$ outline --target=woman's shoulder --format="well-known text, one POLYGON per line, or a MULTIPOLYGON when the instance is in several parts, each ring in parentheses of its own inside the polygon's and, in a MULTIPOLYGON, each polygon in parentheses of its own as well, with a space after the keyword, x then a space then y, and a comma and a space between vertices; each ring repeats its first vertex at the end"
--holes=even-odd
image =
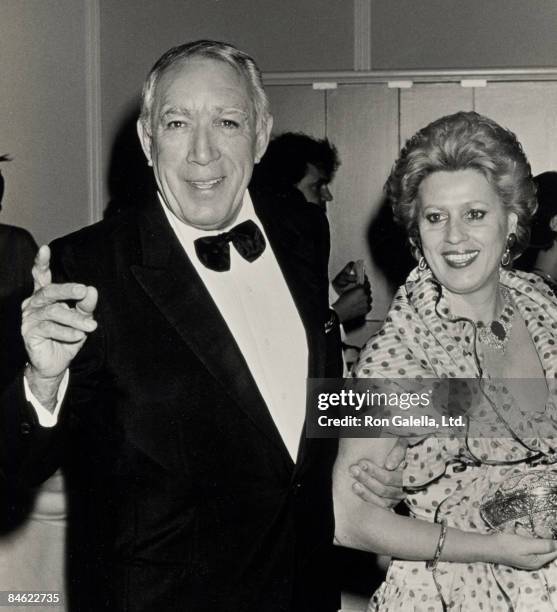
POLYGON ((537 274, 532 272, 526 272, 519 270, 506 270, 501 273, 501 280, 502 284, 510 288, 514 295, 522 295, 536 301, 542 300, 542 304, 546 299, 557 304, 557 298, 554 292, 543 278, 537 274))

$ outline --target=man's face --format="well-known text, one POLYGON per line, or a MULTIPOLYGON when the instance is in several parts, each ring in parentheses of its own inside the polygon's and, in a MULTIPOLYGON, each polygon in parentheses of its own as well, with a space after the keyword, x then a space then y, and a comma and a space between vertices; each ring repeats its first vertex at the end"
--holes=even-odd
POLYGON ((270 119, 257 130, 254 108, 250 95, 250 88, 245 78, 231 66, 221 61, 205 58, 194 58, 173 65, 162 74, 156 86, 149 125, 138 122, 138 132, 147 160, 152 163, 159 190, 165 203, 179 219, 191 226, 206 230, 226 227, 232 223, 241 207, 244 193, 250 180, 254 163, 258 162, 266 149, 272 124, 270 119))
POLYGON ((298 190, 301 191, 307 201, 311 203, 317 204, 325 208, 328 202, 332 201, 333 197, 329 189, 329 179, 321 169, 308 162, 306 174, 300 182, 295 185, 298 190))

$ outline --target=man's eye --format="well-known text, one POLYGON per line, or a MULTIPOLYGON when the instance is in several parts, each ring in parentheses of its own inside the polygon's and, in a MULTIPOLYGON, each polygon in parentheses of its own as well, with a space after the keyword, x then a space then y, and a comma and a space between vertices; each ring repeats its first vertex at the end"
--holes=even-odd
POLYGON ((219 120, 219 125, 225 128, 230 129, 234 129, 238 128, 240 124, 236 121, 231 119, 223 119, 219 120))
POLYGON ((168 122, 167 122, 166 126, 170 129, 176 129, 180 128, 185 127, 186 123, 182 120, 172 120, 168 122))
POLYGON ((469 219, 476 220, 481 220, 485 217, 486 213, 486 211, 479 209, 473 209, 469 211, 467 215, 469 219))

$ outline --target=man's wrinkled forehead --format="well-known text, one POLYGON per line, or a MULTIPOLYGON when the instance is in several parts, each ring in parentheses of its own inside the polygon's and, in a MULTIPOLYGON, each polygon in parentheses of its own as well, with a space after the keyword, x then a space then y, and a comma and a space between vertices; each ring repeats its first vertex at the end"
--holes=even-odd
MULTIPOLYGON (((228 103, 247 113, 250 119, 256 120, 256 111, 254 101, 254 94, 250 83, 247 77, 239 67, 223 59, 200 55, 196 55, 176 61, 161 72, 154 88, 153 108, 157 108, 159 114, 166 104, 176 102, 167 100, 168 94, 175 84, 180 81, 185 84, 196 66, 204 65, 210 68, 211 64, 225 68, 222 79, 218 86, 213 79, 208 79, 202 83, 201 87, 206 87, 209 93, 213 93, 216 107, 223 102, 223 92, 228 103)), ((189 94, 187 86, 183 90, 184 94, 189 94)), ((192 89, 194 86, 194 79, 192 78, 192 89)), ((199 82, 195 87, 199 89, 199 82)))

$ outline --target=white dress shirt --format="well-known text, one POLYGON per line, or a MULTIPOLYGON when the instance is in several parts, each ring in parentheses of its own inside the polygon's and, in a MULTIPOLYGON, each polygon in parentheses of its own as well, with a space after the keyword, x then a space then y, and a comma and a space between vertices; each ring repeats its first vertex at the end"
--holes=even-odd
MULTIPOLYGON (((207 231, 191 227, 178 219, 159 197, 165 214, 180 243, 215 303, 240 349, 279 432, 291 456, 295 461, 305 415, 306 393, 306 381, 308 373, 308 350, 305 331, 291 295, 263 227, 255 213, 250 196, 246 190, 242 206, 234 225, 250 219, 257 224, 265 237, 267 246, 261 256, 252 263, 246 261, 230 243, 230 271, 218 272, 206 268, 199 260, 195 252, 194 240, 200 237, 219 234, 231 228, 207 231)), ((26 394, 37 410, 39 420, 43 426, 55 425, 59 404, 53 416, 37 402, 26 386, 26 394)))

